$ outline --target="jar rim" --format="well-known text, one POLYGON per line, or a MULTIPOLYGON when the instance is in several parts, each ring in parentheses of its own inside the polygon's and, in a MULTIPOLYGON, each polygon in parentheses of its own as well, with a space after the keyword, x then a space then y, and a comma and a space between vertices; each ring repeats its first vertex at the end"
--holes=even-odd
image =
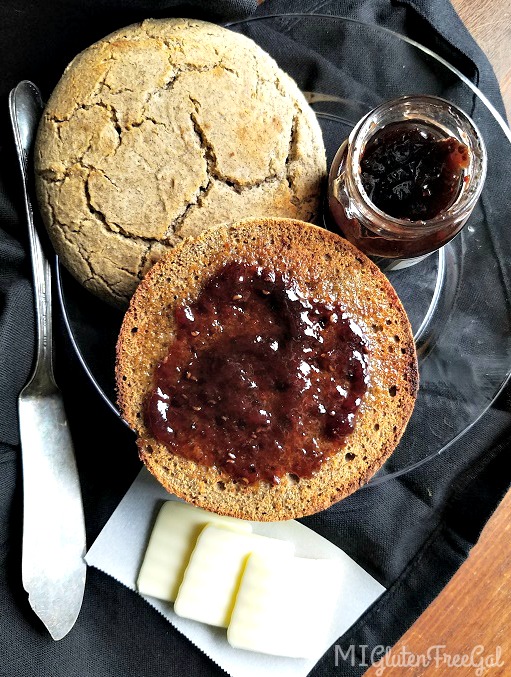
POLYGON ((460 108, 448 100, 430 95, 407 95, 384 102, 372 110, 358 122, 350 134, 346 160, 348 169, 346 178, 354 195, 357 209, 370 222, 378 232, 391 232, 395 235, 408 236, 416 238, 419 233, 423 235, 435 232, 448 223, 458 220, 465 214, 469 215, 481 193, 487 170, 487 157, 486 148, 482 135, 473 120, 460 108), (469 166, 465 172, 461 189, 455 201, 447 208, 431 219, 423 220, 412 220, 393 217, 379 209, 371 200, 362 183, 360 165, 366 144, 382 126, 378 121, 388 113, 402 114, 405 120, 413 121, 418 120, 444 130, 465 144, 469 150, 469 166), (437 107, 452 120, 452 128, 441 124, 434 116, 425 116, 419 110, 428 106, 437 107))

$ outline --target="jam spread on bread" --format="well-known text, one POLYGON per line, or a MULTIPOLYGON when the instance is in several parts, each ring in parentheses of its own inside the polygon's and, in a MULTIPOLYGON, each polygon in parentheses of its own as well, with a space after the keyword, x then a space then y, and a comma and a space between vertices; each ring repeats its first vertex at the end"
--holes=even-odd
POLYGON ((451 206, 459 194, 463 177, 463 169, 469 166, 469 148, 453 137, 443 138, 429 129, 414 123, 401 122, 388 125, 376 134, 368 141, 361 160, 361 180, 365 191, 372 202, 378 209, 391 217, 413 221, 421 221, 433 219, 451 206))
POLYGON ((326 302, 307 298, 291 275, 242 262, 229 262, 207 281, 194 301, 185 302, 175 308, 176 331, 166 356, 156 367, 153 389, 145 403, 145 422, 155 439, 165 444, 172 453, 204 465, 216 467, 233 480, 248 484, 265 481, 276 485, 286 473, 299 478, 312 476, 325 460, 341 449, 348 435, 353 431, 357 412, 367 388, 369 355, 367 341, 361 329, 346 313, 339 301, 326 302))

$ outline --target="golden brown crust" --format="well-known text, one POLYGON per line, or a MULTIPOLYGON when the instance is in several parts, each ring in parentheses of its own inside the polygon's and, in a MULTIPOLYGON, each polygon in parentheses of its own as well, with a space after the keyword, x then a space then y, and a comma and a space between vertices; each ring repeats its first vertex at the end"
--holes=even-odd
POLYGON ((273 521, 295 518, 322 510, 353 492, 373 475, 393 451, 402 435, 414 407, 418 385, 418 374, 414 342, 407 316, 392 286, 372 262, 344 239, 321 228, 295 220, 266 218, 246 220, 232 226, 212 228, 197 238, 184 241, 150 270, 134 295, 124 319, 117 346, 116 373, 118 400, 122 415, 137 434, 140 457, 149 469, 168 490, 196 505, 218 513, 259 521, 273 521), (173 334, 173 307, 186 299, 195 298, 204 282, 225 262, 234 259, 256 263, 265 267, 290 270, 305 291, 320 299, 336 298, 343 303, 351 316, 363 328, 370 345, 370 383, 357 417, 355 430, 341 450, 326 462, 313 477, 299 479, 287 475, 276 487, 264 483, 246 486, 232 481, 214 468, 205 467, 171 454, 165 446, 155 441, 145 426, 142 414, 144 400, 152 385, 155 365, 165 356, 173 334))
POLYGON ((36 188, 41 213, 55 248, 64 264, 85 287, 114 305, 125 306, 144 273, 165 252, 190 235, 196 235, 211 225, 235 221, 250 216, 278 215, 313 221, 318 211, 321 184, 327 170, 320 126, 298 87, 263 50, 247 37, 210 23, 183 19, 150 20, 122 29, 92 45, 73 60, 52 93, 39 125, 35 153, 36 188))

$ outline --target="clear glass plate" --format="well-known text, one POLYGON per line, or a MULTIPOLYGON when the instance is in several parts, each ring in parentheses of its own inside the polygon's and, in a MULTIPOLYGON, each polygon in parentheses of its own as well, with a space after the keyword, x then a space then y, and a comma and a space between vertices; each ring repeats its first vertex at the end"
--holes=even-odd
MULTIPOLYGON (((229 29, 246 34, 274 57, 280 66, 294 78, 307 97, 322 127, 329 164, 343 139, 362 116, 383 101, 407 94, 432 94, 450 100, 474 118, 488 145, 488 175, 481 199, 463 232, 437 254, 410 268, 387 273, 410 317, 419 356, 420 388, 415 410, 400 444, 380 472, 365 486, 371 486, 409 471, 444 451, 473 425, 493 403, 509 377, 511 366, 511 286, 510 279, 511 239, 508 234, 511 221, 511 202, 502 180, 511 170, 511 131, 485 96, 461 73, 435 53, 413 41, 384 28, 330 15, 289 14, 263 17, 228 24, 229 29)), ((57 262, 57 283, 66 326, 77 355, 95 387, 116 415, 114 380, 115 343, 123 316, 85 291, 57 262)))

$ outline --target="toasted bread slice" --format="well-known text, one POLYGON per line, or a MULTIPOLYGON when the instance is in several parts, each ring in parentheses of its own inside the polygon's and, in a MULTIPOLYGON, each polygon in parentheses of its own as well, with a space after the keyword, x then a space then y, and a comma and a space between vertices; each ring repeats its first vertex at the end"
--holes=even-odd
POLYGON ((355 491, 379 469, 395 448, 412 413, 418 388, 417 360, 411 327, 402 305, 389 281, 367 257, 338 235, 304 222, 279 218, 248 219, 233 225, 212 228, 195 239, 188 239, 159 261, 144 278, 133 297, 124 319, 117 344, 116 375, 119 406, 123 417, 137 434, 140 457, 151 472, 169 491, 198 506, 217 513, 257 521, 287 520, 311 514, 326 508, 355 491), (206 281, 228 262, 241 260, 292 275, 313 299, 339 299, 350 316, 362 329, 368 342, 370 354, 368 387, 357 415, 354 431, 310 478, 286 474, 275 486, 262 482, 247 485, 234 481, 217 468, 199 464, 171 452, 168 447, 154 439, 144 420, 145 400, 153 387, 155 367, 167 354, 176 329, 173 310, 185 300, 196 298, 206 281))

